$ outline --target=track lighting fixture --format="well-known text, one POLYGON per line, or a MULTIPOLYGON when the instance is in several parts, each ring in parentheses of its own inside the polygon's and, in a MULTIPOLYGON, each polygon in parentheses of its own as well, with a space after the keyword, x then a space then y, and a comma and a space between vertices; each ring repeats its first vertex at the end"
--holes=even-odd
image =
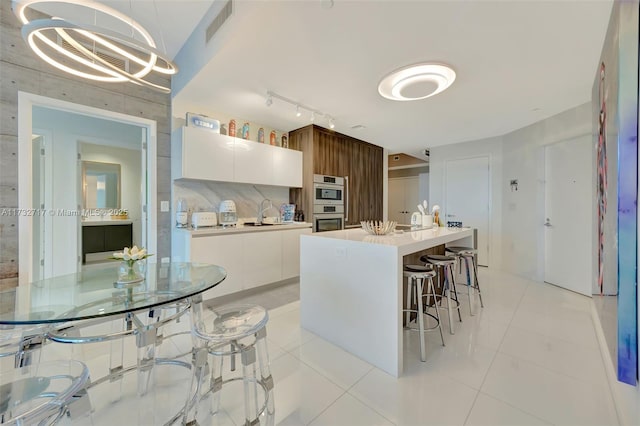
POLYGON ((295 101, 280 95, 271 91, 267 91, 266 106, 271 106, 274 98, 289 104, 295 107, 295 113, 296 117, 301 117, 304 109, 310 113, 309 119, 311 123, 315 122, 317 116, 326 118, 328 127, 332 129, 335 128, 335 122, 333 118, 329 115, 319 110, 306 106, 295 101))

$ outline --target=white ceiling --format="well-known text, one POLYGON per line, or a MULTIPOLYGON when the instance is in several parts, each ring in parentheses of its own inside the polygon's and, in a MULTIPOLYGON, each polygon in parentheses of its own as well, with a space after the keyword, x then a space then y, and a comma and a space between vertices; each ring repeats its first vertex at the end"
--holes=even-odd
MULTIPOLYGON (((174 96, 174 103, 190 108, 192 112, 215 111, 286 130, 296 129, 309 123, 308 116, 295 117, 293 106, 275 100, 270 108, 264 104, 268 89, 335 117, 336 130, 399 152, 419 155, 424 148, 504 134, 589 101, 593 82, 611 11, 612 1, 425 1, 336 1, 332 8, 323 8, 321 0, 299 1, 236 1, 233 15, 217 34, 225 40, 212 59, 186 87, 174 96), (436 96, 415 102, 395 102, 383 98, 376 92, 379 80, 395 68, 423 61, 438 61, 451 65, 458 74, 452 88, 436 96), (367 127, 362 130, 351 130, 357 123, 367 127)), ((103 1, 135 17, 155 35, 159 28, 172 58, 213 1, 103 1)), ((321 119, 316 124, 327 126, 321 119)))

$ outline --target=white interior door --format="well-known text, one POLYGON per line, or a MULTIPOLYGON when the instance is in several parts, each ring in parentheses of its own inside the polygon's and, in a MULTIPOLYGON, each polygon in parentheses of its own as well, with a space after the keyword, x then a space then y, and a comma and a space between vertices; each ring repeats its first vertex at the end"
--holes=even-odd
POLYGON ((419 181, 419 177, 414 177, 403 179, 405 182, 404 186, 405 194, 405 211, 408 212, 405 220, 409 223, 412 213, 418 211, 417 206, 421 201, 419 197, 420 193, 419 194, 420 185, 419 181))
POLYGON ((591 141, 589 137, 582 137, 545 147, 545 221, 544 225, 545 239, 545 281, 582 294, 591 295, 591 247, 592 225, 591 220, 594 208, 591 202, 591 141))
POLYGON ((446 227, 448 221, 462 222, 462 226, 476 228, 478 232, 477 237, 478 265, 489 266, 489 220, 490 210, 489 187, 489 157, 476 157, 466 159, 447 161, 445 165, 445 196, 446 200, 444 211, 445 217, 440 219, 446 227))
POLYGON ((419 177, 408 177, 406 178, 395 178, 389 179, 388 194, 388 215, 390 221, 395 221, 399 224, 409 224, 411 215, 415 211, 417 211, 417 205, 419 201, 419 177))

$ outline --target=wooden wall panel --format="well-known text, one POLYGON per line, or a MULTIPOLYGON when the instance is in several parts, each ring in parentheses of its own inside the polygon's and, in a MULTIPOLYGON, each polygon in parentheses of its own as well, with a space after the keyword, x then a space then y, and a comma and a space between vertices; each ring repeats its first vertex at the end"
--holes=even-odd
POLYGON ((304 152, 303 190, 290 190, 290 201, 303 208, 307 220, 312 220, 311 214, 313 206, 313 174, 319 174, 337 176, 349 176, 349 212, 347 225, 357 225, 363 220, 381 220, 383 211, 382 200, 383 176, 383 149, 375 145, 326 129, 313 125, 290 132, 290 146, 304 152))

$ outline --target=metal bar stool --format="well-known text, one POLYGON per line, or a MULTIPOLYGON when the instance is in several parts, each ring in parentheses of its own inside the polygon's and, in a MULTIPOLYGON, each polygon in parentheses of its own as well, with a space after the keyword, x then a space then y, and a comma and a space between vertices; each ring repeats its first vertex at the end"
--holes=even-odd
POLYGON ((69 404, 73 402, 77 393, 83 390, 89 380, 89 372, 85 364, 79 361, 69 360, 40 363, 0 372, 0 424, 17 425, 52 425, 57 423, 66 416, 69 404))
MULTIPOLYGON (((234 305, 219 308, 214 311, 215 319, 196 324, 193 333, 195 337, 202 340, 204 344, 194 352, 194 364, 201 377, 194 375, 192 380, 196 382, 196 404, 209 393, 212 392, 211 414, 215 415, 219 409, 221 392, 223 385, 233 381, 242 380, 244 391, 245 426, 262 425, 272 426, 275 422, 274 382, 270 372, 266 338, 266 326, 268 319, 268 313, 263 307, 256 305, 234 305), (223 380, 222 375, 223 357, 231 356, 231 371, 235 370, 235 356, 240 355, 242 367, 242 377, 236 377, 223 380), (206 385, 206 368, 198 368, 206 365, 208 356, 211 370, 210 383, 206 385), (259 403, 258 392, 260 388, 264 392, 263 404, 259 403)), ((190 395, 186 404, 192 403, 190 395)), ((198 410, 196 405, 196 417, 198 410)))
POLYGON ((438 329, 440 333, 443 347, 445 345, 440 318, 438 305, 436 299, 435 289, 433 283, 433 278, 436 274, 431 267, 420 265, 404 265, 404 276, 407 277, 407 305, 403 312, 405 313, 406 329, 417 331, 420 333, 420 339, 421 361, 426 362, 426 356, 424 332, 438 329), (424 314, 436 320, 436 325, 431 327, 425 328, 424 319, 424 314), (410 327, 411 313, 417 313, 417 318, 418 328, 410 327), (431 305, 431 297, 433 297, 433 305, 435 308, 435 315, 427 312, 428 307, 431 305), (417 303, 417 309, 412 309, 414 299, 417 303), (426 308, 423 302, 423 297, 426 297, 426 308), (426 292, 424 286, 426 281, 427 285, 426 292))
POLYGON ((447 307, 443 309, 447 309, 448 313, 450 329, 450 334, 454 334, 453 323, 453 315, 452 310, 456 309, 459 317, 459 321, 462 322, 460 301, 458 299, 453 272, 453 266, 456 261, 455 257, 439 255, 424 255, 420 257, 420 261, 432 265, 436 268, 438 278, 443 277, 444 282, 443 295, 440 295, 440 301, 446 292, 447 307), (455 304, 453 308, 451 296, 452 291, 455 304))
POLYGON ((471 287, 477 292, 481 307, 482 309, 484 307, 480 288, 477 276, 477 266, 475 258, 477 251, 476 249, 467 247, 446 247, 446 251, 458 259, 459 271, 461 272, 463 261, 466 269, 466 276, 467 280, 466 284, 468 291, 470 314, 473 315, 471 299, 471 287), (473 270, 473 282, 471 278, 471 270, 473 270))

